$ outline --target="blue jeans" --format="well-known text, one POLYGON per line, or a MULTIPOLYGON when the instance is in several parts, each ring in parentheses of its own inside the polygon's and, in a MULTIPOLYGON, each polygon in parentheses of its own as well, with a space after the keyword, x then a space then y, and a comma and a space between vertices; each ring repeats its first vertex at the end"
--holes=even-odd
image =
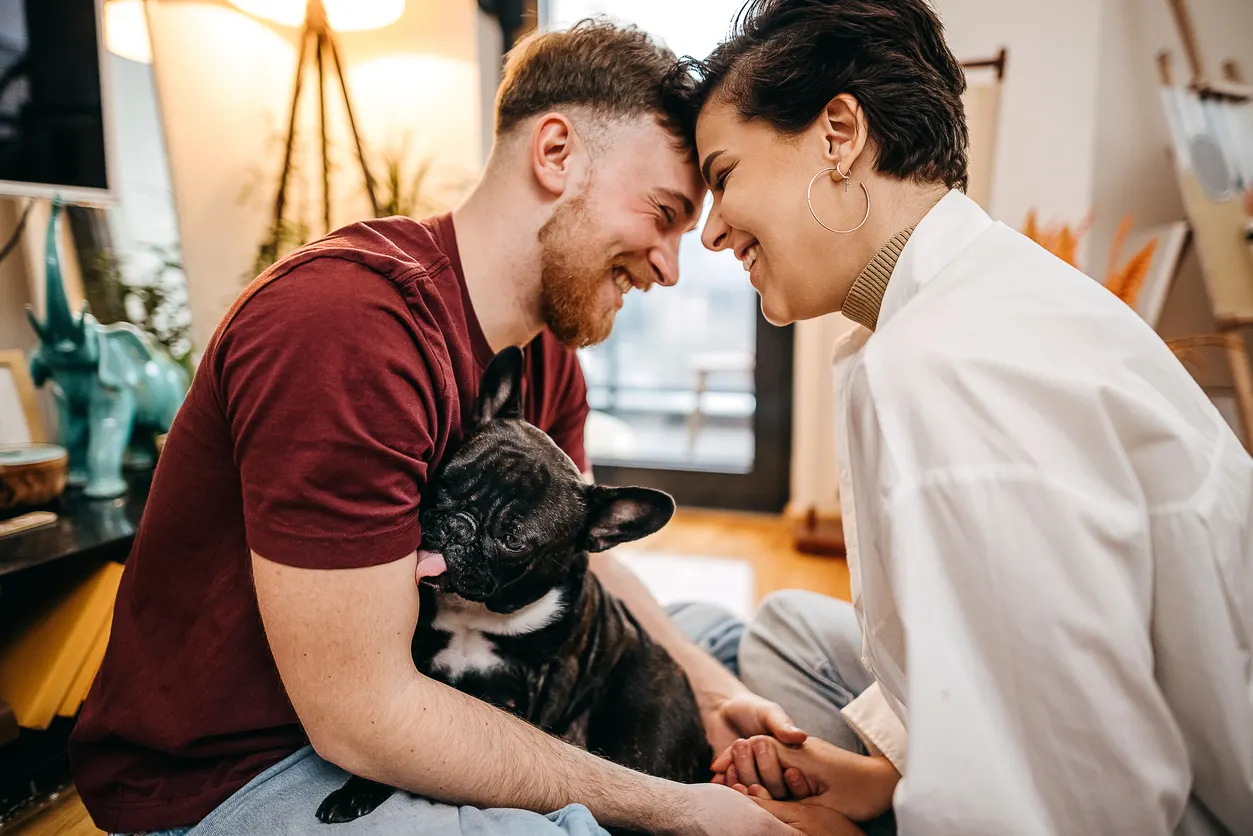
MULTIPOLYGON (((768 596, 749 623, 717 607, 699 602, 672 606, 669 614, 684 633, 742 679, 751 690, 781 704, 796 723, 810 734, 864 755, 865 749, 838 711, 873 681, 860 662, 860 632, 850 604, 813 593, 789 591, 768 596)), ((217 836, 325 833, 330 836, 398 836, 417 833, 426 836, 608 836, 585 807, 575 804, 547 816, 516 809, 480 809, 441 804, 398 791, 368 816, 340 825, 321 825, 313 815, 322 800, 348 778, 348 774, 305 747, 254 778, 194 827, 170 830, 150 836, 217 836)), ((889 816, 867 825, 866 832, 875 836, 896 832, 889 816)))
POLYGON ((195 826, 164 831, 151 836, 303 836, 324 833, 328 836, 459 836, 608 836, 584 806, 574 804, 546 816, 523 810, 456 807, 397 792, 375 810, 351 823, 325 826, 316 819, 315 811, 328 794, 342 786, 350 775, 317 755, 308 745, 254 778, 195 826))

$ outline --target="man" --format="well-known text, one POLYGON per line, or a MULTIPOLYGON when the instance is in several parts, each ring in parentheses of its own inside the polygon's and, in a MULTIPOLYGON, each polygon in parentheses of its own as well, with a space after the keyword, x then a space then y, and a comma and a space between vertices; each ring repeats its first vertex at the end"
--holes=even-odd
MULTIPOLYGON (((114 832, 275 833, 316 831, 316 805, 346 777, 341 769, 411 791, 336 832, 413 833, 588 831, 598 822, 659 832, 788 833, 788 829, 726 787, 682 787, 632 772, 567 745, 492 707, 416 674, 409 645, 417 614, 418 505, 425 480, 460 433, 483 368, 496 350, 526 345, 525 411, 584 468, 585 385, 572 348, 604 340, 627 291, 676 283, 678 238, 695 224, 704 189, 662 85, 674 58, 639 32, 594 23, 531 40, 511 55, 499 97, 495 143, 481 183, 455 213, 420 223, 398 218, 355 224, 294 253, 261 276, 227 315, 210 345, 168 441, 120 591, 108 653, 71 742, 76 784, 97 825, 114 832)), ((628 573, 608 562, 599 570, 691 674, 714 746, 767 730, 796 739, 779 707, 753 696, 682 636, 628 573)))

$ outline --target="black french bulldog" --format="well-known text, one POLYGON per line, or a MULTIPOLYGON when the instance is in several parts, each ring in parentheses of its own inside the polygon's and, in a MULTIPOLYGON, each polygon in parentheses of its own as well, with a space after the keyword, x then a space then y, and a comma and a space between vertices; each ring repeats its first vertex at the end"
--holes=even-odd
MULTIPOLYGON (((587 484, 569 457, 543 432, 521 419, 520 392, 523 356, 513 347, 498 354, 485 372, 468 436, 429 483, 421 512, 423 539, 420 561, 445 565, 445 573, 421 579, 419 621, 411 647, 418 671, 519 716, 550 733, 629 768, 684 783, 707 782, 712 755, 689 681, 667 652, 647 635, 621 602, 604 590, 589 568, 589 554, 654 533, 668 522, 676 508, 669 494, 641 487, 612 488, 587 484)), ((324 800, 316 815, 324 823, 348 822, 373 811, 394 792, 393 788, 354 776, 324 800)))

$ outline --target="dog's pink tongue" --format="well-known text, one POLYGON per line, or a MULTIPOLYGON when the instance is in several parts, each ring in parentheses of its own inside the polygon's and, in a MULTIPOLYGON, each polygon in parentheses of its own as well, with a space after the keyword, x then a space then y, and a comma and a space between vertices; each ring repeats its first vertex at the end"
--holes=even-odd
POLYGON ((444 557, 441 553, 423 550, 419 550, 416 576, 419 581, 424 577, 432 577, 437 576, 445 572, 447 568, 444 557))

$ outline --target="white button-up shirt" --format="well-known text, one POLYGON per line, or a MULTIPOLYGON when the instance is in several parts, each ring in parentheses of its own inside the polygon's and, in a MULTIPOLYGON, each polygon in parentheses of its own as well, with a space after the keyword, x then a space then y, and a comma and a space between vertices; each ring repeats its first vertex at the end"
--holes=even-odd
POLYGON ((866 663, 878 682, 844 713, 869 744, 890 756, 904 775, 894 800, 901 834, 1253 834, 1253 463, 1217 410, 1152 329, 1113 294, 952 192, 927 215, 910 237, 887 287, 875 333, 859 327, 836 348, 836 421, 840 492, 855 604, 863 629, 866 663))

